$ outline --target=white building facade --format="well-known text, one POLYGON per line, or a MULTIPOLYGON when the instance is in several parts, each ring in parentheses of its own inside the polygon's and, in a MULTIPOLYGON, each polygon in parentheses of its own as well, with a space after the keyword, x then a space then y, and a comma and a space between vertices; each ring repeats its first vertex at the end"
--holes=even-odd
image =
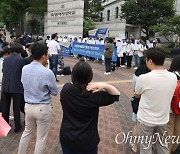
MULTIPOLYGON (((133 35, 135 39, 138 39, 141 35, 140 28, 129 24, 128 23, 127 25, 125 20, 120 20, 121 9, 121 5, 122 5, 126 2, 123 0, 103 0, 102 6, 103 4, 104 8, 104 9, 101 15, 102 19, 102 22, 100 22, 96 23, 96 27, 99 28, 108 28, 109 30, 109 36, 113 37, 117 37, 121 34, 125 34, 125 37, 128 38, 129 38, 130 35, 133 35)), ((180 0, 175 0, 175 8, 176 14, 180 15, 180 0)))
MULTIPOLYGON (((50 35, 53 33, 58 33, 59 36, 65 36, 72 35, 78 37, 82 37, 83 33, 83 29, 84 7, 84 0, 48 0, 48 11, 46 15, 45 14, 44 34, 45 36, 50 35)), ((100 22, 96 23, 96 28, 107 28, 109 29, 108 36, 114 37, 118 37, 123 34, 124 34, 127 39, 131 35, 133 35, 135 39, 138 39, 141 35, 139 27, 127 24, 125 20, 120 20, 121 9, 121 5, 123 5, 125 1, 123 0, 103 0, 102 6, 103 4, 104 8, 104 9, 101 15, 102 17, 102 22, 100 22)), ((175 10, 178 15, 180 15, 180 0, 175 0, 175 10)))
POLYGON ((126 38, 129 38, 130 35, 133 35, 135 39, 140 37, 140 31, 139 27, 133 26, 135 25, 126 24, 126 21, 124 20, 120 20, 121 9, 121 5, 123 5, 125 1, 123 0, 104 0, 102 4, 104 7, 104 9, 101 15, 102 19, 102 22, 100 22, 96 23, 96 27, 99 28, 107 28, 109 29, 109 33, 108 35, 112 37, 118 37, 123 34, 124 34, 126 38))
POLYGON ((46 22, 45 25, 45 31, 44 29, 45 36, 50 35, 54 33, 58 33, 59 36, 66 36, 71 35, 79 37, 82 37, 83 33, 83 26, 84 8, 84 0, 48 0, 48 10, 47 15, 45 15, 46 22))
POLYGON ((177 15, 180 15, 180 0, 175 0, 175 10, 177 15))

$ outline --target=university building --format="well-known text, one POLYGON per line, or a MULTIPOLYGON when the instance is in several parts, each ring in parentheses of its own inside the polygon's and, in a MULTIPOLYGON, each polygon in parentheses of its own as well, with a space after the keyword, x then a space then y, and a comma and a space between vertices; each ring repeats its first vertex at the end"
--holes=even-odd
POLYGON ((101 14, 102 22, 100 22, 96 23, 96 27, 99 28, 108 28, 109 30, 109 34, 107 35, 114 37, 119 37, 119 35, 125 34, 126 39, 127 38, 131 35, 132 35, 136 38, 139 38, 140 34, 140 32, 139 27, 133 26, 135 25, 126 24, 126 21, 124 20, 120 20, 121 9, 121 5, 123 5, 125 1, 123 0, 103 0, 103 2, 102 4, 104 8, 103 12, 101 14))
MULTIPOLYGON (((129 38, 130 35, 133 35, 136 39, 140 37, 141 34, 140 31, 139 27, 137 27, 133 25, 127 24, 125 20, 120 20, 121 9, 121 5, 123 5, 125 1, 123 0, 101 0, 103 1, 102 5, 104 6, 104 9, 102 13, 101 12, 102 22, 96 23, 97 28, 108 28, 109 30, 109 36, 117 37, 122 34, 125 34, 125 37, 128 38, 129 38)), ((180 0, 175 0, 175 4, 174 5, 176 13, 176 14, 180 15, 180 0)))
MULTIPOLYGON (((45 30, 44 32, 45 36, 50 35, 53 33, 58 33, 58 35, 65 36, 71 35, 79 37, 82 37, 83 33, 83 29, 84 7, 84 0, 48 0, 48 11, 46 15, 45 16, 45 30)), ((114 37, 118 37, 124 35, 127 39, 131 35, 132 35, 137 39, 140 37, 141 33, 139 27, 133 25, 127 24, 125 20, 121 20, 120 18, 121 10, 121 5, 123 5, 125 1, 123 0, 101 0, 103 1, 102 5, 104 6, 104 10, 101 14, 102 20, 101 22, 96 23, 96 28, 109 28, 108 35, 114 37)), ((180 15, 180 0, 175 0, 174 7, 177 14, 180 15)))

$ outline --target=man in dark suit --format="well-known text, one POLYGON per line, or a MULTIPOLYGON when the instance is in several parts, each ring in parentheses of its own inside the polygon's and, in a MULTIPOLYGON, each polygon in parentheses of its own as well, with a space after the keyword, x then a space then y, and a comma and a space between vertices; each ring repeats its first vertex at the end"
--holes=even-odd
POLYGON ((2 114, 3 118, 9 123, 9 114, 10 110, 11 98, 13 99, 13 110, 14 114, 15 130, 13 131, 18 132, 22 128, 21 124, 20 115, 20 106, 23 100, 23 86, 21 82, 21 77, 22 69, 24 65, 24 61, 23 58, 20 57, 20 54, 23 49, 21 45, 17 43, 13 43, 10 48, 10 49, 12 53, 11 55, 4 59, 3 65, 3 69, 2 88, 2 101, 3 105, 2 114))

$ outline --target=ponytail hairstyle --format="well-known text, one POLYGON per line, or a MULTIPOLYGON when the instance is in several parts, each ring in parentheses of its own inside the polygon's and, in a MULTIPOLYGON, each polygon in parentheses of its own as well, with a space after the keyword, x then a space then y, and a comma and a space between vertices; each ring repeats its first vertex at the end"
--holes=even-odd
POLYGON ((90 83, 93 77, 93 74, 91 66, 86 62, 85 61, 84 59, 80 59, 79 62, 76 63, 73 68, 72 71, 71 77, 72 81, 73 84, 81 88, 82 90, 81 96, 82 95, 84 95, 87 91, 86 92, 86 87, 88 84, 89 83, 90 83))

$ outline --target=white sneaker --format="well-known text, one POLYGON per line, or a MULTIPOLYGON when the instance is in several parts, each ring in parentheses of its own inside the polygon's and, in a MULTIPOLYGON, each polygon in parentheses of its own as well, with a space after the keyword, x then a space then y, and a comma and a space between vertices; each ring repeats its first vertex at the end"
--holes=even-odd
POLYGON ((13 116, 9 116, 9 120, 14 120, 14 117, 13 116))
POLYGON ((108 72, 108 75, 111 75, 111 72, 108 72))
POLYGON ((108 75, 108 73, 106 72, 103 74, 108 75))
POLYGON ((125 67, 125 65, 120 65, 120 67, 125 67))
POLYGON ((134 67, 135 71, 137 68, 138 67, 134 67))

